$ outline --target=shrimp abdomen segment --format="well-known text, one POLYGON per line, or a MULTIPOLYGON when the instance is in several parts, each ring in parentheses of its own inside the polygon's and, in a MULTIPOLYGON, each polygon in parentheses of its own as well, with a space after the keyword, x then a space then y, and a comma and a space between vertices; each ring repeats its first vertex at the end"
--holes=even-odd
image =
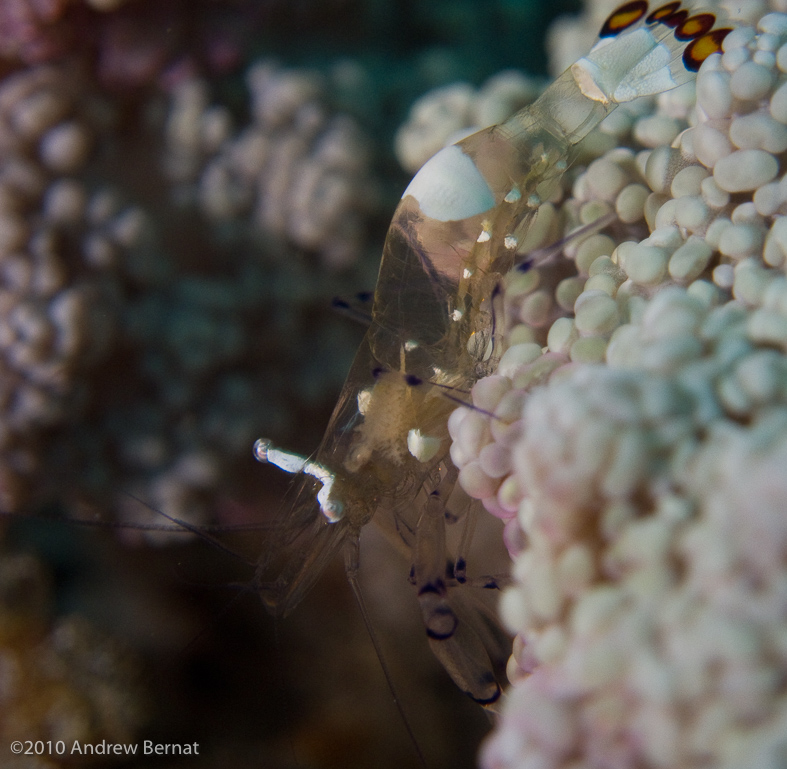
POLYGON ((391 369, 401 368, 424 379, 432 379, 445 372, 473 379, 478 377, 479 358, 467 350, 467 340, 475 333, 487 331, 490 325, 489 301, 503 274, 512 267, 516 254, 517 234, 522 231, 522 224, 537 208, 543 196, 550 194, 567 164, 569 146, 559 136, 525 116, 514 126, 493 126, 437 153, 415 177, 396 210, 386 240, 375 296, 370 341, 375 359, 391 369), (452 184, 464 191, 451 195, 447 190, 452 184))

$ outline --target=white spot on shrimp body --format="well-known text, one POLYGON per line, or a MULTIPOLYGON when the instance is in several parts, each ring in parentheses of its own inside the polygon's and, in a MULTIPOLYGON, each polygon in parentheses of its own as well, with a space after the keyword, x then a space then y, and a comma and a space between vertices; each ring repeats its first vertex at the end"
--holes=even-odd
POLYGON ((440 448, 442 442, 439 438, 422 434, 419 429, 411 429, 408 433, 407 442, 409 453, 419 461, 423 463, 427 462, 435 456, 440 448))
POLYGON ((427 161, 411 182, 403 194, 403 198, 410 195, 417 201, 423 214, 432 219, 439 221, 457 221, 471 217, 491 209, 495 204, 494 196, 488 184, 476 166, 473 160, 455 145, 444 148, 427 161))
POLYGON ((372 396, 371 389, 366 388, 360 391, 357 396, 357 400, 358 410, 360 414, 365 416, 367 413, 371 402, 372 396))

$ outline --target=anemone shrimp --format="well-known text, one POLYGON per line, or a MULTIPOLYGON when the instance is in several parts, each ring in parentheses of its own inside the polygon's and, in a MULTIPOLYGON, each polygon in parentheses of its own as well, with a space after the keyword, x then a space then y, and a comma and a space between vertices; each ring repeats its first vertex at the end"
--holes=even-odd
POLYGON ((478 379, 494 370, 503 342, 503 324, 495 320, 503 277, 523 255, 518 252, 539 205, 548 199, 576 155, 577 145, 619 104, 668 90, 690 80, 710 54, 719 51, 729 28, 718 28, 715 13, 685 10, 677 0, 651 10, 645 0, 633 0, 617 8, 604 23, 597 44, 547 88, 535 102, 501 124, 483 130, 439 151, 424 165, 405 190, 388 230, 374 298, 371 324, 357 354, 321 445, 311 460, 274 447, 265 438, 256 441, 256 457, 297 475, 293 499, 262 553, 257 566, 257 586, 264 603, 273 614, 286 615, 300 602, 338 551, 344 552, 346 573, 362 612, 366 613, 358 581, 360 531, 373 520, 408 558, 429 644, 458 687, 478 703, 493 710, 502 692, 495 670, 495 627, 470 597, 470 588, 496 588, 500 581, 490 576, 467 577, 466 549, 472 536, 475 503, 462 489, 473 483, 454 468, 449 453, 448 419, 453 409, 478 379), (446 520, 464 519, 464 530, 455 553, 446 548, 446 520))

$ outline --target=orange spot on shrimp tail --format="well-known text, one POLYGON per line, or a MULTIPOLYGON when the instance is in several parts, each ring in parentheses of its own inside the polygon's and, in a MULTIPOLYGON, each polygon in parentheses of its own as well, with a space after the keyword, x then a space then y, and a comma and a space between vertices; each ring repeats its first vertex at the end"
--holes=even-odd
POLYGON ((647 23, 650 24, 657 22, 665 22, 665 20, 675 15, 677 10, 680 8, 680 2, 674 1, 660 7, 651 13, 647 18, 647 23))
POLYGON ((722 28, 707 33, 693 40, 685 49, 683 55, 683 62, 687 69, 691 71, 698 71, 702 63, 709 56, 714 53, 721 52, 722 43, 725 38, 732 30, 731 28, 722 28))
POLYGON ((674 34, 676 38, 681 41, 687 41, 698 37, 710 31, 716 21, 716 17, 709 12, 690 17, 677 27, 674 34))
POLYGON ((616 35, 632 26, 644 16, 648 9, 648 3, 644 0, 633 0, 616 9, 608 18, 602 27, 598 37, 608 37, 616 35))

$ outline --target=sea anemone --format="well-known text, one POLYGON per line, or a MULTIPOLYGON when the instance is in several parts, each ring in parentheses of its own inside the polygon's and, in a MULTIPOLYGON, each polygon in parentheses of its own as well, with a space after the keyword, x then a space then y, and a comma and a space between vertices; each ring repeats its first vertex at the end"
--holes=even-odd
POLYGON ((541 210, 529 237, 531 249, 613 212, 617 221, 596 234, 567 243, 564 260, 512 274, 507 280, 508 347, 496 374, 473 387, 473 408, 462 407, 451 417, 452 453, 465 489, 506 522, 506 541, 513 560, 514 584, 502 594, 501 617, 516 638, 508 672, 512 687, 500 722, 481 753, 484 769, 511 767, 780 767, 787 744, 786 651, 787 486, 780 471, 787 449, 787 290, 784 227, 787 196, 781 165, 787 145, 787 14, 752 3, 724 43, 724 52, 707 58, 694 83, 615 112, 591 138, 572 181, 541 210))

